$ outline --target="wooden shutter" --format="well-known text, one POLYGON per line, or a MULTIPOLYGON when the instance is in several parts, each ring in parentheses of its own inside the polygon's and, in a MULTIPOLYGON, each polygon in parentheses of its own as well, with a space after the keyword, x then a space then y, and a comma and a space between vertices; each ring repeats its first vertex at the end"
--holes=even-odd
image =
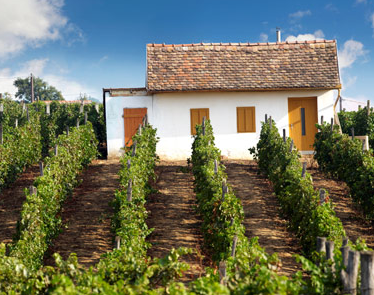
POLYGON ((134 136, 141 123, 142 125, 142 121, 144 117, 147 112, 147 108, 124 108, 123 113, 124 122, 125 138, 125 146, 131 146, 132 144, 132 140, 133 134, 134 136))
POLYGON ((206 119, 209 119, 209 108, 204 108, 200 109, 190 109, 191 125, 191 135, 195 135, 196 133, 196 128, 195 130, 196 125, 198 125, 202 124, 203 117, 206 117, 206 119))
POLYGON ((237 107, 237 131, 238 133, 251 132, 256 132, 255 117, 255 107, 237 107))

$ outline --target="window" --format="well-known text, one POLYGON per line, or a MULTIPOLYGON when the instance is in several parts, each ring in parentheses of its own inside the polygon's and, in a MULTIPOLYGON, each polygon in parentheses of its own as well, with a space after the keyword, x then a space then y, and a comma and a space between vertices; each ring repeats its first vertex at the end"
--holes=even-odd
POLYGON ((252 132, 256 132, 255 117, 255 107, 237 107, 237 132, 239 133, 252 132))
POLYGON ((190 109, 191 125, 191 134, 194 135, 196 134, 196 128, 195 130, 196 125, 198 125, 202 124, 203 117, 206 117, 206 119, 209 119, 209 110, 208 108, 204 108, 202 109, 190 109))

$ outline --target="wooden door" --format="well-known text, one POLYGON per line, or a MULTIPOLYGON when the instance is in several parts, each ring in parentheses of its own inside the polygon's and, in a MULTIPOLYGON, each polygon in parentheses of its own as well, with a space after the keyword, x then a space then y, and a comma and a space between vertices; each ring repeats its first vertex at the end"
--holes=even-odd
POLYGON ((147 108, 124 108, 123 113, 124 122, 125 138, 125 146, 128 146, 127 147, 132 145, 132 138, 138 130, 140 124, 142 124, 142 121, 144 117, 147 113, 147 108))
POLYGON ((317 131, 315 125, 318 121, 317 106, 317 97, 304 97, 302 98, 288 98, 288 105, 289 127, 289 132, 290 136, 293 140, 296 147, 301 151, 312 151, 313 149, 314 138, 317 131))

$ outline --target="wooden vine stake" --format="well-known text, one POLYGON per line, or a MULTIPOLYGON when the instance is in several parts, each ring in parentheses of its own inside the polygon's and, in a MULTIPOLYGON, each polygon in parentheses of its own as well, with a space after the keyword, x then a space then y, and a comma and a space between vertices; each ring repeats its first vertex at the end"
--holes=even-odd
POLYGON ((317 237, 317 252, 321 253, 322 252, 326 252, 326 237, 317 237))
POLYGON ((273 117, 269 116, 269 125, 271 131, 272 125, 272 118, 273 117))
POLYGON ((286 131, 287 130, 283 129, 283 141, 285 144, 286 140, 286 131))
POLYGON ((138 132, 140 136, 142 133, 142 124, 139 124, 138 132))
POLYGON ((323 205, 325 202, 325 200, 326 196, 325 198, 326 191, 324 189, 320 189, 319 191, 320 205, 323 205))
POLYGON ((330 124, 331 128, 331 132, 333 132, 334 120, 335 119, 331 118, 331 126, 330 124))
POLYGON ((18 128, 18 118, 16 118, 15 121, 15 128, 18 128))
POLYGON ((78 112, 82 114, 84 110, 83 100, 80 106, 80 111, 78 112))
POLYGON ((225 286, 226 284, 226 262, 224 261, 220 261, 219 264, 219 268, 220 284, 221 284, 225 286))
POLYGON ((84 124, 86 125, 87 124, 88 116, 87 110, 84 115, 84 124))
POLYGON ((99 112, 99 105, 97 104, 95 104, 95 109, 98 114, 99 112))
POLYGON ((3 103, 0 103, 0 112, 2 116, 4 111, 4 107, 3 103))
POLYGON ((127 193, 127 201, 130 202, 132 201, 132 179, 130 178, 128 182, 127 193))
POLYGON ((366 144, 365 139, 363 139, 362 146, 362 151, 365 151, 365 142, 366 144))
POLYGON ((38 194, 37 193, 37 188, 33 186, 31 186, 30 185, 29 190, 30 195, 38 194))
POLYGON ((333 261, 333 263, 331 267, 332 271, 335 272, 334 254, 333 252, 334 250, 334 246, 335 246, 333 241, 326 241, 325 248, 326 246, 326 257, 329 261, 329 259, 333 261))
POLYGON ((129 170, 131 166, 131 159, 127 159, 127 169, 129 170))
POLYGON ((361 254, 361 294, 364 295, 374 295, 374 252, 370 251, 362 251, 361 254))
POLYGON ((266 113, 265 115, 265 123, 269 122, 268 121, 268 118, 266 113))
POLYGON ((56 144, 54 148, 54 155, 57 156, 58 154, 58 145, 56 144))
POLYGON ((294 139, 291 139, 290 148, 289 147, 289 152, 292 152, 293 148, 293 143, 294 145, 293 140, 294 139))
POLYGON ((205 135, 205 123, 206 117, 204 116, 202 120, 202 134, 205 135))
POLYGON ((218 172, 218 163, 216 159, 214 161, 214 174, 216 175, 218 172))
POLYGON ((302 168, 302 176, 301 174, 302 178, 305 178, 306 172, 307 162, 303 162, 302 165, 303 165, 302 168))
POLYGON ((236 234, 233 239, 232 249, 231 253, 231 257, 235 257, 235 253, 238 239, 238 237, 236 234))
POLYGON ((136 154, 136 146, 137 144, 136 139, 133 144, 132 156, 133 158, 136 154))
POLYGON ((3 125, 4 124, 0 123, 0 143, 2 146, 3 142, 3 125))
POLYGON ((225 198, 225 196, 228 192, 228 188, 226 184, 226 180, 224 179, 222 182, 222 202, 224 202, 225 198))
POLYGON ((76 125, 78 129, 80 125, 80 121, 78 117, 77 119, 77 122, 76 125))
POLYGON ((49 115, 50 115, 50 104, 46 104, 46 114, 49 115))
POLYGON ((44 170, 43 163, 41 160, 39 163, 40 172, 40 176, 43 176, 44 174, 44 170))
POLYGON ((68 137, 69 133, 69 126, 66 126, 66 134, 68 137))
POLYGON ((367 100, 367 115, 369 118, 370 114, 370 100, 367 100))
POLYGON ((118 249, 119 251, 120 247, 120 237, 117 236, 115 237, 116 249, 118 249))
POLYGON ((28 107, 26 107, 26 112, 27 120, 29 123, 29 111, 28 107))
POLYGON ((351 131, 352 141, 354 138, 354 126, 353 128, 352 126, 351 131))
POLYGON ((148 114, 145 114, 144 118, 145 118, 144 122, 145 120, 145 126, 149 125, 148 124, 148 114))
POLYGON ((357 287, 358 268, 359 266, 359 252, 350 250, 348 246, 346 246, 341 248, 342 253, 343 257, 343 262, 345 266, 346 270, 342 269, 340 273, 340 276, 342 281, 344 294, 350 294, 355 295, 357 291, 356 289, 357 287))
POLYGON ((321 124, 325 123, 324 122, 324 118, 322 114, 321 119, 321 124))

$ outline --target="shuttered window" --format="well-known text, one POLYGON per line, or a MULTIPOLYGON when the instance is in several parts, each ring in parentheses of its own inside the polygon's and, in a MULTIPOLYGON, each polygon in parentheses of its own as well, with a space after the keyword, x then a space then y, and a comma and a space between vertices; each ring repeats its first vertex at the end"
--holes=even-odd
POLYGON ((203 117, 206 117, 206 119, 209 119, 209 108, 203 108, 201 109, 190 109, 191 125, 191 135, 195 135, 196 133, 196 131, 195 126, 198 125, 202 124, 203 117))
POLYGON ((251 132, 256 132, 255 117, 255 107, 237 107, 237 131, 238 133, 251 132))

